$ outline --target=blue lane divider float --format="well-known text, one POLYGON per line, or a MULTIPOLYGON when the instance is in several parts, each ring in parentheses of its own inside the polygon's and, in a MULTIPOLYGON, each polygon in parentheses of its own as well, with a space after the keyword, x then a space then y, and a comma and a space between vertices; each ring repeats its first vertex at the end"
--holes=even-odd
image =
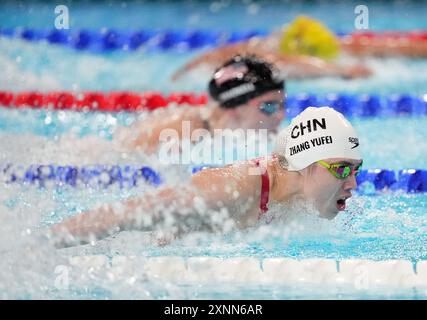
POLYGON ((28 167, 17 166, 8 164, 1 169, 2 181, 7 184, 12 183, 30 184, 45 187, 56 185, 60 186, 65 185, 73 187, 81 187, 106 188, 113 185, 117 185, 121 188, 130 188, 138 186, 142 183, 157 186, 162 183, 160 176, 156 171, 146 166, 124 165, 120 166, 116 165, 109 166, 105 165, 99 165, 79 167, 75 166, 37 165, 31 165, 28 167))
POLYGON ((264 36, 268 34, 268 31, 256 30, 237 32, 223 32, 203 30, 191 30, 187 31, 175 30, 147 30, 127 31, 111 29, 105 29, 100 31, 96 31, 83 29, 75 31, 51 29, 52 30, 40 30, 27 28, 5 29, 0 28, 0 36, 19 38, 29 41, 46 41, 52 44, 67 46, 80 50, 87 50, 100 52, 118 50, 136 50, 142 46, 164 50, 178 49, 181 50, 191 50, 198 49, 209 46, 213 47, 217 46, 249 39, 255 36, 264 36))
MULTIPOLYGON (((144 184, 159 186, 162 182, 161 175, 153 169, 146 166, 126 165, 99 165, 78 167, 74 166, 38 165, 32 165, 25 167, 10 164, 2 167, 1 171, 2 181, 7 184, 15 183, 35 185, 41 187, 47 187, 55 185, 60 186, 101 188, 107 188, 114 185, 123 188, 132 188, 144 184)), ((367 170, 362 170, 357 179, 359 189, 366 189, 368 185, 372 190, 388 190, 395 191, 399 190, 411 193, 427 192, 427 170, 419 169, 404 169, 400 170, 376 169, 369 169, 367 170)), ((214 167, 209 165, 192 167, 192 175, 205 168, 214 167)))
POLYGON ((324 96, 304 93, 293 96, 288 96, 287 100, 285 104, 286 108, 286 113, 288 118, 293 118, 308 107, 312 106, 316 107, 325 106, 329 106, 342 113, 347 117, 370 117, 410 116, 423 116, 427 115, 427 93, 420 97, 403 94, 395 94, 388 96, 369 95, 367 94, 362 95, 342 94, 326 94, 324 96))
POLYGON ((393 191, 402 190, 410 193, 427 192, 427 170, 413 169, 405 169, 396 171, 384 169, 370 169, 368 170, 362 170, 357 179, 359 189, 362 189, 368 185, 372 186, 376 190, 381 190, 388 189, 393 191))

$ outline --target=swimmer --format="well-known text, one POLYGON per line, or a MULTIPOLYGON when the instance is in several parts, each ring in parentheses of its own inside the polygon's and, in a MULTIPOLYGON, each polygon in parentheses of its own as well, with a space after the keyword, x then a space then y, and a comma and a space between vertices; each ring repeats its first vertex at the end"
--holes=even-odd
POLYGON ((427 41, 413 41, 403 38, 346 36, 339 38, 317 20, 304 16, 299 16, 282 31, 274 32, 265 37, 254 37, 249 40, 223 46, 204 53, 198 56, 179 69, 171 78, 176 80, 189 71, 201 65, 209 65, 214 66, 219 65, 230 56, 238 53, 250 54, 254 53, 268 61, 275 63, 288 79, 296 78, 335 77, 350 78, 367 77, 373 73, 363 65, 346 66, 337 64, 331 61, 338 57, 341 52, 357 57, 368 56, 377 56, 381 57, 392 56, 415 57, 427 57, 427 41))
POLYGON ((168 108, 155 110, 147 119, 138 122, 128 128, 121 128, 115 136, 113 142, 120 151, 139 150, 147 154, 155 152, 159 148, 160 135, 164 129, 171 129, 176 131, 181 139, 183 134, 182 123, 188 120, 191 132, 196 129, 205 129, 212 133, 214 129, 265 129, 274 132, 284 117, 284 105, 285 95, 284 80, 279 77, 279 73, 274 66, 254 56, 243 56, 237 55, 227 61, 219 68, 215 72, 208 86, 209 93, 214 103, 203 108, 188 107, 168 108))
POLYGON ((241 162, 220 168, 205 169, 192 176, 190 184, 177 188, 165 187, 144 195, 113 204, 108 204, 88 212, 79 214, 51 228, 49 233, 57 248, 81 244, 106 237, 124 230, 152 231, 157 224, 174 221, 176 226, 169 225, 172 238, 188 232, 211 230, 213 225, 205 221, 216 213, 226 211, 236 228, 245 228, 253 226, 265 217, 269 209, 278 204, 289 205, 299 200, 311 204, 318 210, 320 217, 331 219, 347 207, 346 201, 352 196, 352 192, 356 187, 356 175, 360 172, 362 164, 359 141, 355 130, 342 114, 328 107, 315 108, 309 107, 292 120, 289 126, 278 134, 276 148, 271 157, 241 162))

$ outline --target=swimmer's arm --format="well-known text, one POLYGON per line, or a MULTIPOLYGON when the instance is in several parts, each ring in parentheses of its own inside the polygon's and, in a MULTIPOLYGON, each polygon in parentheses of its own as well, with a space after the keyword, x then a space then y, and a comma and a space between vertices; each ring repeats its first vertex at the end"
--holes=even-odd
POLYGON ((381 57, 390 56, 402 56, 415 58, 416 57, 427 57, 427 41, 413 41, 402 39, 372 38, 360 38, 349 36, 345 36, 340 41, 340 45, 343 50, 355 56, 377 56, 381 57))
POLYGON ((256 38, 249 41, 244 41, 234 44, 223 46, 206 52, 198 56, 177 70, 172 76, 172 80, 176 81, 186 73, 198 67, 203 64, 212 66, 215 68, 221 65, 231 58, 235 55, 240 54, 248 54, 248 55, 252 54, 257 55, 262 57, 264 54, 263 50, 260 46, 261 38, 256 38))
POLYGON ((327 76, 331 77, 354 78, 370 76, 372 73, 370 69, 362 65, 343 66, 335 63, 326 61, 320 58, 309 56, 290 56, 279 53, 269 52, 265 57, 266 60, 276 64, 279 69, 283 72, 288 79, 327 77, 327 76))
MULTIPOLYGON (((206 169, 193 176, 191 185, 184 187, 179 191, 169 188, 165 188, 138 198, 132 198, 117 204, 104 205, 100 208, 79 214, 51 228, 48 233, 57 248, 83 244, 103 238, 123 230, 152 230, 155 225, 164 221, 166 211, 176 220, 175 237, 192 229, 179 224, 186 222, 189 215, 197 216, 199 225, 209 223, 209 217, 200 213, 200 205, 201 201, 206 208, 205 213, 211 209, 216 210, 223 208, 233 209, 245 203, 250 203, 252 199, 256 198, 256 192, 259 188, 260 181, 259 176, 250 176, 245 173, 246 168, 229 166, 224 168, 212 169, 206 169), (194 206, 196 201, 199 203, 198 207, 194 206), (184 207, 185 212, 178 212, 184 207)), ((243 214, 230 218, 235 219, 237 226, 245 226, 249 218, 243 214)))
MULTIPOLYGON (((120 231, 137 229, 142 230, 148 230, 159 221, 160 215, 153 210, 156 206, 165 207, 171 206, 177 201, 183 206, 182 199, 179 194, 184 195, 184 191, 178 193, 173 189, 167 187, 150 194, 147 194, 142 197, 131 198, 119 203, 106 204, 96 209, 81 213, 68 219, 63 222, 53 226, 48 232, 49 237, 51 238, 54 245, 58 248, 73 246, 87 243, 107 237, 120 231)), ((193 195, 190 191, 187 195, 193 195)))
POLYGON ((203 64, 210 65, 217 67, 219 66, 236 54, 253 54, 275 64, 285 74, 288 79, 313 78, 329 76, 334 77, 350 78, 365 77, 370 76, 372 73, 370 69, 362 65, 344 66, 315 57, 307 56, 291 56, 278 52, 274 46, 270 47, 268 45, 264 46, 266 38, 258 38, 253 40, 241 42, 233 45, 224 46, 202 54, 189 62, 178 70, 172 77, 174 81, 180 78, 181 76, 203 64))

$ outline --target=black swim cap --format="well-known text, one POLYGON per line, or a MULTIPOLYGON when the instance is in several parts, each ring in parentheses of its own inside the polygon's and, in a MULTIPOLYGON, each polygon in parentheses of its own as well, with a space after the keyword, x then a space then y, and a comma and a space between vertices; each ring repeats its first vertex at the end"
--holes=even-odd
POLYGON ((221 107, 228 108, 233 108, 246 103, 250 100, 269 91, 275 90, 284 89, 284 80, 279 77, 279 71, 271 64, 261 59, 254 56, 245 56, 237 55, 225 63, 223 66, 216 70, 209 84, 209 93, 214 100, 218 101, 221 107))

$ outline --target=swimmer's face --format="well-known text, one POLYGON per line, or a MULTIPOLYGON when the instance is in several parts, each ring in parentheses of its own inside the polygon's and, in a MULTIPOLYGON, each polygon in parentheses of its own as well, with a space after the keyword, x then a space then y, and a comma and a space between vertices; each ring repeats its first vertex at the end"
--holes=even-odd
POLYGON ((249 129, 265 129, 273 131, 277 130, 278 126, 284 118, 285 113, 283 107, 285 98, 283 90, 275 90, 266 93, 249 101, 246 105, 240 106, 236 108, 236 120, 238 120, 240 128, 249 129), (276 111, 270 114, 267 113, 275 110, 275 105, 277 105, 276 111))
MULTIPOLYGON (((347 177, 343 179, 338 179, 324 167, 316 163, 303 170, 303 175, 305 176, 304 185, 304 193, 307 198, 313 200, 316 207, 319 211, 321 217, 332 219, 341 211, 345 210, 346 206, 346 200, 352 196, 351 191, 355 189, 357 185, 355 175, 351 174, 347 177)), ((336 163, 342 163, 354 165, 358 165, 362 162, 360 161, 342 158, 332 158, 323 160, 329 164, 336 163)))

